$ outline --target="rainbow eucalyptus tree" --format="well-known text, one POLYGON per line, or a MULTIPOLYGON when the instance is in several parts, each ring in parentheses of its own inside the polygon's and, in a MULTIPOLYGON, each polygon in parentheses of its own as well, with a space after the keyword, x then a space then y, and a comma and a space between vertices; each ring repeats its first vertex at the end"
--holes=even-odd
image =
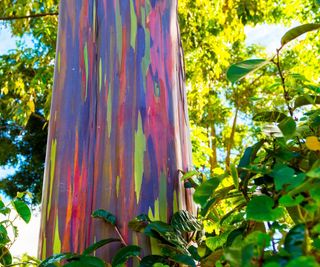
MULTIPOLYGON (((56 58, 55 79, 51 111, 43 197, 40 242, 40 257, 44 258, 53 254, 67 251, 80 252, 87 246, 97 240, 115 235, 114 230, 98 221, 93 221, 90 215, 95 209, 106 209, 118 217, 117 225, 127 243, 143 245, 148 253, 149 242, 141 236, 130 231, 127 226, 129 220, 142 213, 148 214, 152 219, 168 221, 172 213, 179 209, 189 209, 191 205, 190 192, 185 191, 178 177, 179 169, 186 170, 190 167, 190 150, 188 132, 188 120, 184 87, 184 69, 177 17, 177 0, 62 0, 60 6, 58 42, 56 58)), ((116 246, 102 253, 109 259, 116 246)))

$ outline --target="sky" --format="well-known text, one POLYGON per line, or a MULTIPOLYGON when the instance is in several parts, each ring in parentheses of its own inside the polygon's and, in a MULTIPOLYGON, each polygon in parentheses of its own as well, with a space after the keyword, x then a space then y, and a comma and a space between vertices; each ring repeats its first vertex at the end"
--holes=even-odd
MULTIPOLYGON (((280 45, 281 38, 284 34, 289 28, 277 25, 268 25, 265 24, 254 27, 246 27, 245 32, 247 36, 246 44, 249 45, 254 44, 258 44, 266 47, 266 51, 270 53, 274 52, 280 45)), ((34 212, 30 224, 25 224, 22 220, 18 220, 16 225, 18 226, 19 232, 19 237, 11 249, 13 255, 20 255, 26 252, 32 256, 36 256, 37 252, 37 245, 39 232, 40 218, 39 212, 34 212)), ((14 49, 16 46, 16 39, 12 37, 10 31, 9 31, 0 25, 0 55, 7 53, 10 49, 14 49)), ((13 169, 0 169, 0 178, 9 173, 13 173, 13 169)), ((32 45, 32 40, 26 38, 26 45, 32 45)))

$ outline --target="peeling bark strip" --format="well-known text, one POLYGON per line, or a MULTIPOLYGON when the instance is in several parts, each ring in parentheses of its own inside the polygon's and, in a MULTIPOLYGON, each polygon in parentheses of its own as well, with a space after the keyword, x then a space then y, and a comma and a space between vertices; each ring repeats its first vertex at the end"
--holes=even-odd
MULTIPOLYGON (((127 226, 129 220, 142 213, 146 213, 153 219, 167 221, 175 210, 190 208, 190 192, 186 192, 178 178, 178 169, 187 170, 190 166, 190 147, 184 83, 183 61, 177 19, 177 0, 62 0, 60 8, 59 31, 55 76, 46 164, 39 252, 41 258, 65 251, 79 252, 96 240, 108 237, 115 236, 114 230, 101 222, 92 220, 90 216, 94 209, 105 209, 115 214, 118 219, 119 228, 127 243, 139 244, 145 247, 146 253, 150 252, 150 244, 144 237, 131 232, 127 226)), ((114 252, 115 246, 98 252, 108 260, 114 252)))

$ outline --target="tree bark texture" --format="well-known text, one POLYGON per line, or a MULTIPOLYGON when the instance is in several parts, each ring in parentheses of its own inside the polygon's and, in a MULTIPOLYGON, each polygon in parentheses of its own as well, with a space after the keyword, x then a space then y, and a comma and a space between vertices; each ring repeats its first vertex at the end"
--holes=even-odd
MULTIPOLYGON (((177 17, 177 0, 62 0, 60 5, 59 30, 55 72, 55 81, 52 101, 43 195, 39 253, 41 258, 65 251, 79 252, 92 243, 101 239, 116 236, 113 228, 98 220, 92 220, 91 213, 97 209, 105 209, 117 216, 119 229, 128 244, 141 244, 145 249, 145 253, 150 252, 150 242, 139 234, 131 232, 127 226, 128 221, 142 213, 148 214, 151 219, 168 221, 172 213, 180 209, 191 209, 191 191, 186 191, 179 179, 179 169, 187 171, 191 164, 191 155, 184 81, 184 69, 177 17)), ((112 256, 116 247, 108 245, 108 249, 100 250, 100 255, 107 259, 112 256)))

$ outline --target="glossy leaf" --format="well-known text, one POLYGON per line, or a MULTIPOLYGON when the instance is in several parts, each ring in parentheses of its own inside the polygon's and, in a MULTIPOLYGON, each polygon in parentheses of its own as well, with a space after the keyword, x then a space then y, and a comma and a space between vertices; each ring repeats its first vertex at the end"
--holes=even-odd
POLYGON ((212 198, 215 189, 219 186, 220 180, 216 178, 211 178, 213 179, 210 179, 201 184, 198 188, 197 187, 193 196, 194 201, 202 206, 204 206, 210 198, 211 196, 212 198))
POLYGON ((284 136, 288 138, 293 136, 295 134, 296 128, 297 128, 296 123, 293 118, 289 117, 288 117, 284 119, 278 124, 278 126, 284 136))
POLYGON ((269 122, 280 122, 288 117, 284 114, 280 112, 276 111, 265 111, 267 112, 262 112, 255 115, 253 118, 254 121, 269 122))
POLYGON ((20 217, 28 224, 31 218, 31 212, 27 204, 24 202, 20 200, 16 200, 12 202, 12 204, 14 208, 17 212, 20 217))
POLYGON ((175 262, 183 265, 194 267, 196 267, 196 266, 195 262, 191 256, 182 254, 177 254, 171 259, 175 262))
POLYGON ((274 200, 270 197, 262 195, 263 196, 256 196, 251 199, 247 206, 246 212, 247 218, 248 220, 261 221, 272 221, 277 220, 283 216, 284 215, 284 211, 282 207, 273 208, 274 206, 274 200))
POLYGON ((129 258, 139 256, 140 254, 141 248, 137 246, 133 245, 129 245, 120 249, 113 258, 112 261, 112 267, 119 267, 121 266, 128 261, 129 258))
POLYGON ((104 221, 113 225, 115 225, 116 221, 116 217, 111 213, 105 210, 99 209, 97 210, 96 210, 92 213, 92 217, 95 218, 99 218, 104 220, 104 221))
POLYGON ((160 221, 156 221, 151 223, 144 229, 144 233, 148 236, 156 238, 160 240, 164 240, 176 246, 184 248, 187 244, 185 240, 181 236, 181 234, 176 232, 172 226, 160 221))
POLYGON ((227 71, 227 79, 232 82, 236 82, 240 80, 250 73, 251 73, 259 69, 269 63, 270 62, 264 59, 249 59, 251 60, 247 60, 231 65, 227 71))
POLYGON ((11 265, 12 263, 12 256, 9 250, 5 247, 1 247, 0 250, 0 263, 4 266, 11 265))
POLYGON ((281 45, 283 46, 301 35, 310 31, 316 30, 320 28, 320 24, 305 24, 293 28, 291 29, 287 32, 285 34, 282 38, 281 41, 281 45))
POLYGON ((105 267, 106 265, 104 261, 98 257, 85 255, 86 256, 80 256, 79 258, 64 265, 64 267, 105 267))
POLYGON ((172 216, 171 223, 172 227, 176 230, 180 232, 191 232, 198 231, 202 229, 202 225, 201 224, 197 219, 197 218, 187 211, 182 210, 177 212, 172 216))
POLYGON ((143 258, 142 259, 140 263, 140 267, 147 267, 154 266, 154 264, 159 263, 166 264, 164 265, 169 264, 169 262, 167 258, 159 255, 150 255, 143 258))
POLYGON ((285 250, 290 254, 292 258, 296 258, 304 255, 305 248, 306 244, 306 228, 304 224, 299 224, 295 226, 294 226, 285 237, 284 246, 285 250))
POLYGON ((120 239, 113 238, 109 238, 107 239, 101 240, 93 244, 87 248, 83 251, 82 255, 87 255, 92 253, 98 249, 110 243, 116 242, 120 242, 120 239))
POLYGON ((304 199, 305 198, 301 195, 298 196, 294 198, 292 196, 288 195, 284 195, 279 199, 279 203, 281 206, 288 207, 293 207, 299 205, 304 199))
POLYGON ((136 217, 128 223, 129 228, 134 231, 139 232, 140 232, 151 222, 149 218, 146 214, 142 214, 136 217))
POLYGON ((320 104, 320 96, 308 95, 303 95, 305 96, 300 96, 295 99, 294 108, 295 109, 296 109, 303 106, 308 105, 320 104))
POLYGON ((40 263, 39 267, 47 267, 52 266, 52 264, 59 262, 63 260, 71 259, 72 258, 80 256, 78 254, 70 253, 61 253, 59 254, 54 255, 50 257, 49 257, 40 263))

